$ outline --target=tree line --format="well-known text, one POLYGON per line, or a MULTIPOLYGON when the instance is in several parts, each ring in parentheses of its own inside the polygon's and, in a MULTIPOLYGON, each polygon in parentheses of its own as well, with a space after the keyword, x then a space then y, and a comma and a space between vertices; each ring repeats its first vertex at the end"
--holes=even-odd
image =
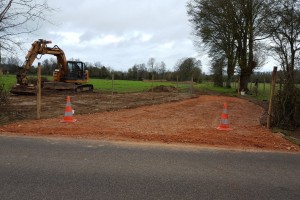
MULTIPOLYGON (((210 74, 206 74, 202 72, 201 66, 201 62, 199 60, 195 60, 195 58, 181 58, 172 70, 167 69, 165 63, 161 62, 155 63, 153 72, 155 81, 156 80, 177 81, 177 77, 179 81, 190 81, 192 76, 195 82, 210 81, 214 82, 216 86, 224 87, 224 80, 228 80, 227 79, 226 75, 222 75, 217 81, 215 73, 210 74), (189 64, 190 61, 193 64, 189 64)), ((93 63, 85 63, 89 72, 90 78, 103 79, 112 79, 112 73, 114 73, 114 78, 118 80, 134 80, 139 81, 152 79, 152 68, 144 63, 140 64, 135 64, 130 68, 126 71, 114 71, 111 67, 107 67, 101 64, 101 62, 97 62, 93 63)), ((18 70, 18 67, 22 65, 22 61, 16 57, 12 57, 6 58, 5 56, 2 60, 1 70, 3 74, 17 74, 18 70)), ((46 59, 41 62, 42 66, 42 74, 45 75, 52 76, 53 72, 57 66, 57 62, 55 58, 49 58, 51 59, 46 59)), ((270 71, 268 72, 255 72, 251 75, 250 82, 258 81, 260 83, 270 83, 271 81, 272 72, 270 71)), ((300 85, 300 70, 296 69, 294 72, 295 76, 295 83, 300 85)), ((279 70, 277 74, 278 78, 278 82, 283 82, 285 74, 283 70, 279 70)), ((32 66, 30 70, 29 69, 29 74, 36 74, 36 67, 32 66)), ((237 82, 239 77, 238 75, 235 75, 231 78, 233 82, 237 82)))
MULTIPOLYGON (((86 62, 86 66, 89 72, 89 76, 92 78, 105 79, 111 79, 113 73, 115 79, 122 80, 134 80, 138 81, 147 80, 152 80, 152 76, 154 80, 179 81, 191 81, 192 77, 194 82, 201 82, 204 75, 201 68, 201 61, 191 57, 189 58, 183 58, 179 60, 172 70, 167 70, 167 65, 163 62, 156 62, 154 58, 150 58, 147 63, 135 64, 130 68, 126 71, 121 71, 113 70, 111 67, 102 65, 101 62, 90 63, 86 62)), ((14 57, 8 58, 2 58, 1 70, 3 74, 17 74, 19 66, 23 64, 18 58, 14 57)), ((46 75, 51 76, 53 72, 57 67, 57 60, 54 58, 47 59, 41 61, 42 69, 42 75, 46 75)), ((37 69, 33 65, 28 71, 28 74, 36 74, 37 69)))

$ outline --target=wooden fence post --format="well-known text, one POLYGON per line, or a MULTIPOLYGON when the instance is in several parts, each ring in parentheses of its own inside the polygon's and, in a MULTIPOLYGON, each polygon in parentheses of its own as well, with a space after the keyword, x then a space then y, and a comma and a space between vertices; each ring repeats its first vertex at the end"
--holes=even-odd
POLYGON ((265 84, 266 86, 266 81, 264 77, 263 91, 263 95, 265 98, 266 94, 266 87, 265 84))
POLYGON ((113 104, 114 90, 114 72, 112 72, 112 87, 111 100, 111 104, 113 104))
POLYGON ((193 74, 191 77, 190 90, 190 94, 193 94, 193 81, 194 83, 193 78, 193 74))
POLYGON ((274 67, 273 70, 272 75, 271 88, 269 102, 269 106, 267 120, 267 128, 270 129, 271 118, 272 112, 273 97, 275 89, 276 79, 277 67, 274 67))
POLYGON ((239 76, 237 89, 238 95, 239 98, 240 94, 240 78, 239 76))
POLYGON ((154 70, 152 67, 152 75, 151 88, 152 102, 154 99, 154 70))
POLYGON ((177 91, 179 88, 178 83, 179 79, 178 74, 177 77, 177 83, 176 81, 177 85, 177 91))
POLYGON ((38 63, 37 72, 37 88, 35 89, 37 89, 36 93, 37 91, 36 108, 37 112, 36 115, 36 119, 40 119, 41 117, 41 63, 38 63))

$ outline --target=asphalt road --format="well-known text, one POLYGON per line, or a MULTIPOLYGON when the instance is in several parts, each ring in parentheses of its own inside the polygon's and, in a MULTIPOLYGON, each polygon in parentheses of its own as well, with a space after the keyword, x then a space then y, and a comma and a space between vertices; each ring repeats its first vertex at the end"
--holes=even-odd
POLYGON ((281 199, 300 199, 300 154, 232 151, 216 149, 192 148, 187 148, 170 146, 166 147, 155 145, 136 145, 119 143, 60 139, 0 136, 0 200, 15 199, 73 199, 185 199, 281 199))

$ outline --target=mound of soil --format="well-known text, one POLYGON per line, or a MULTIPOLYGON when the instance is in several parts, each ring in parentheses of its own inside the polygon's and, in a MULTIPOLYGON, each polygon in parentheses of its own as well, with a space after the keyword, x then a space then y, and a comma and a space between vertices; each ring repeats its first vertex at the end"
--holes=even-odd
MULTIPOLYGON (((153 88, 153 93, 154 92, 176 92, 177 90, 177 88, 173 86, 171 86, 159 85, 161 86, 157 86, 153 88)), ((150 93, 152 90, 151 88, 149 91, 150 93)))

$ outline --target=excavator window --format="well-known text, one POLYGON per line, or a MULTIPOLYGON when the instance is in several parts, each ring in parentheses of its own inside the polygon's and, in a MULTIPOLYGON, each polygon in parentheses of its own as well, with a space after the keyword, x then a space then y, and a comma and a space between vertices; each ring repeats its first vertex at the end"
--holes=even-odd
POLYGON ((76 80, 77 79, 82 79, 84 74, 84 67, 82 62, 75 62, 71 61, 73 62, 68 62, 68 71, 67 78, 70 79, 76 80))

